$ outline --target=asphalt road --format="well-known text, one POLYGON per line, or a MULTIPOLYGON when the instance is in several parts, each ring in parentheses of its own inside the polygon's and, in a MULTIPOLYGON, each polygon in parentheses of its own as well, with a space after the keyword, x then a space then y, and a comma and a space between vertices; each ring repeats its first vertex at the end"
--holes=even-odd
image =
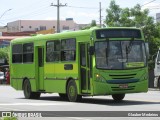
MULTIPOLYGON (((145 119, 151 120, 149 119, 155 120, 160 119, 160 91, 157 91, 151 90, 146 93, 127 94, 123 101, 118 103, 114 101, 113 100, 111 96, 102 96, 88 97, 84 97, 82 101, 77 103, 71 102, 66 101, 61 99, 58 95, 59 94, 42 94, 40 99, 36 100, 26 99, 24 99, 23 91, 17 91, 11 87, 9 86, 0 86, 0 111, 21 111, 23 112, 19 115, 24 117, 23 118, 19 117, 19 119, 28 119, 26 115, 30 114, 25 112, 36 111, 34 112, 38 114, 36 115, 54 116, 53 118, 49 117, 41 118, 28 118, 31 119, 37 119, 41 120, 45 119, 66 120, 91 120, 91 119, 95 120, 102 119, 100 120, 106 119, 106 116, 109 116, 109 119, 121 119, 125 120, 131 119, 129 120, 137 119, 141 120, 142 116, 138 116, 145 112, 145 114, 152 113, 151 117, 145 116, 145 119), (158 111, 158 117, 155 117, 153 114, 157 114, 158 111), (135 111, 139 112, 137 114, 133 111, 135 111), (123 116, 128 115, 127 118, 123 116), (39 110, 40 114, 37 113, 39 110), (47 111, 52 111, 50 112, 45 112, 47 111), (76 112, 78 111, 83 111, 81 112, 76 112), (105 117, 100 117, 100 116, 104 116, 105 117), (135 115, 137 115, 137 116, 136 118, 135 115)), ((32 113, 31 114, 31 116, 33 116, 32 113)))

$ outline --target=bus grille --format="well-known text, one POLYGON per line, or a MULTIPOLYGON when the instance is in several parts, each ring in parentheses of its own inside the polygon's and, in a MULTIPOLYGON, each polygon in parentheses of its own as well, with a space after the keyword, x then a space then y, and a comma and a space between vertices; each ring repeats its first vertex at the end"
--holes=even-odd
POLYGON ((123 88, 115 87, 111 87, 112 89, 112 91, 120 91, 133 90, 135 89, 135 86, 130 86, 127 88, 123 88))
POLYGON ((136 74, 110 74, 109 76, 113 79, 130 79, 135 78, 136 74))

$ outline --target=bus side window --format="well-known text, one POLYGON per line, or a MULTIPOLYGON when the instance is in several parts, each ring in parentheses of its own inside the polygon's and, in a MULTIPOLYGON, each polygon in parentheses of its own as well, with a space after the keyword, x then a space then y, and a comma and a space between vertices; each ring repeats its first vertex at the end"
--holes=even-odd
POLYGON ((12 48, 12 63, 22 63, 22 61, 23 49, 22 44, 15 44, 17 45, 13 45, 12 48))
POLYGON ((33 56, 34 51, 34 47, 33 43, 27 43, 23 44, 23 63, 33 62, 33 58, 34 54, 33 56))
POLYGON ((76 57, 76 43, 75 39, 71 38, 72 39, 63 39, 61 43, 61 60, 64 61, 75 61, 76 57))
POLYGON ((47 42, 47 48, 46 53, 47 51, 46 58, 46 62, 50 62, 59 61, 60 59, 60 41, 56 40, 55 41, 51 41, 47 42))

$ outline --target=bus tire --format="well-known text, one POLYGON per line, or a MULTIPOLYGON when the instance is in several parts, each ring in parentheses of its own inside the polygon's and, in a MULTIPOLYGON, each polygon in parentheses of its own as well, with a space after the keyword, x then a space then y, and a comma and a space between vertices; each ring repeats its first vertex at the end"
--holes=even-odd
POLYGON ((23 86, 24 95, 26 99, 31 99, 33 96, 31 90, 31 86, 29 80, 25 80, 23 86))
POLYGON ((37 92, 32 92, 31 89, 31 85, 28 79, 24 81, 23 88, 24 95, 26 99, 38 99, 39 98, 41 93, 37 92))
POLYGON ((125 95, 126 94, 113 94, 112 97, 114 100, 115 101, 122 101, 124 99, 125 95))
POLYGON ((70 102, 76 102, 81 100, 82 96, 78 95, 77 88, 76 84, 74 80, 70 80, 67 85, 67 97, 70 102))

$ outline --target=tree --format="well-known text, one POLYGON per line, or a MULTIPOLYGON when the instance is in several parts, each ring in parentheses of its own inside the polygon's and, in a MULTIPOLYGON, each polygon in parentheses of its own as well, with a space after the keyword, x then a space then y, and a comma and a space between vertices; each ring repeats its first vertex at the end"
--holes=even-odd
POLYGON ((120 20, 120 26, 130 27, 134 26, 134 23, 131 17, 130 9, 128 8, 123 8, 125 9, 121 9, 121 14, 120 17, 121 15, 119 22, 120 20))
POLYGON ((6 48, 0 48, 0 59, 3 59, 7 61, 8 63, 9 59, 9 47, 4 47, 6 48))
POLYGON ((97 20, 92 20, 90 24, 82 28, 82 30, 89 29, 92 27, 93 27, 97 26, 96 21, 97 20))
MULTIPOLYGON (((143 31, 145 38, 146 41, 149 42, 150 56, 151 54, 151 56, 155 54, 160 46, 160 23, 154 23, 154 18, 149 16, 149 10, 147 9, 142 10, 140 5, 138 4, 132 8, 120 8, 120 6, 116 4, 114 0, 112 0, 108 9, 106 9, 106 11, 107 13, 105 22, 107 26, 112 27, 134 27, 141 28, 143 31)), ((153 57, 150 57, 150 61, 151 59, 153 57)))
POLYGON ((109 9, 106 9, 107 14, 105 24, 106 22, 107 26, 110 26, 115 27, 120 26, 120 17, 121 9, 118 4, 117 6, 114 0, 112 0, 110 4, 109 9))
POLYGON ((92 27, 97 26, 96 21, 97 20, 92 20, 91 24, 89 25, 92 27))

